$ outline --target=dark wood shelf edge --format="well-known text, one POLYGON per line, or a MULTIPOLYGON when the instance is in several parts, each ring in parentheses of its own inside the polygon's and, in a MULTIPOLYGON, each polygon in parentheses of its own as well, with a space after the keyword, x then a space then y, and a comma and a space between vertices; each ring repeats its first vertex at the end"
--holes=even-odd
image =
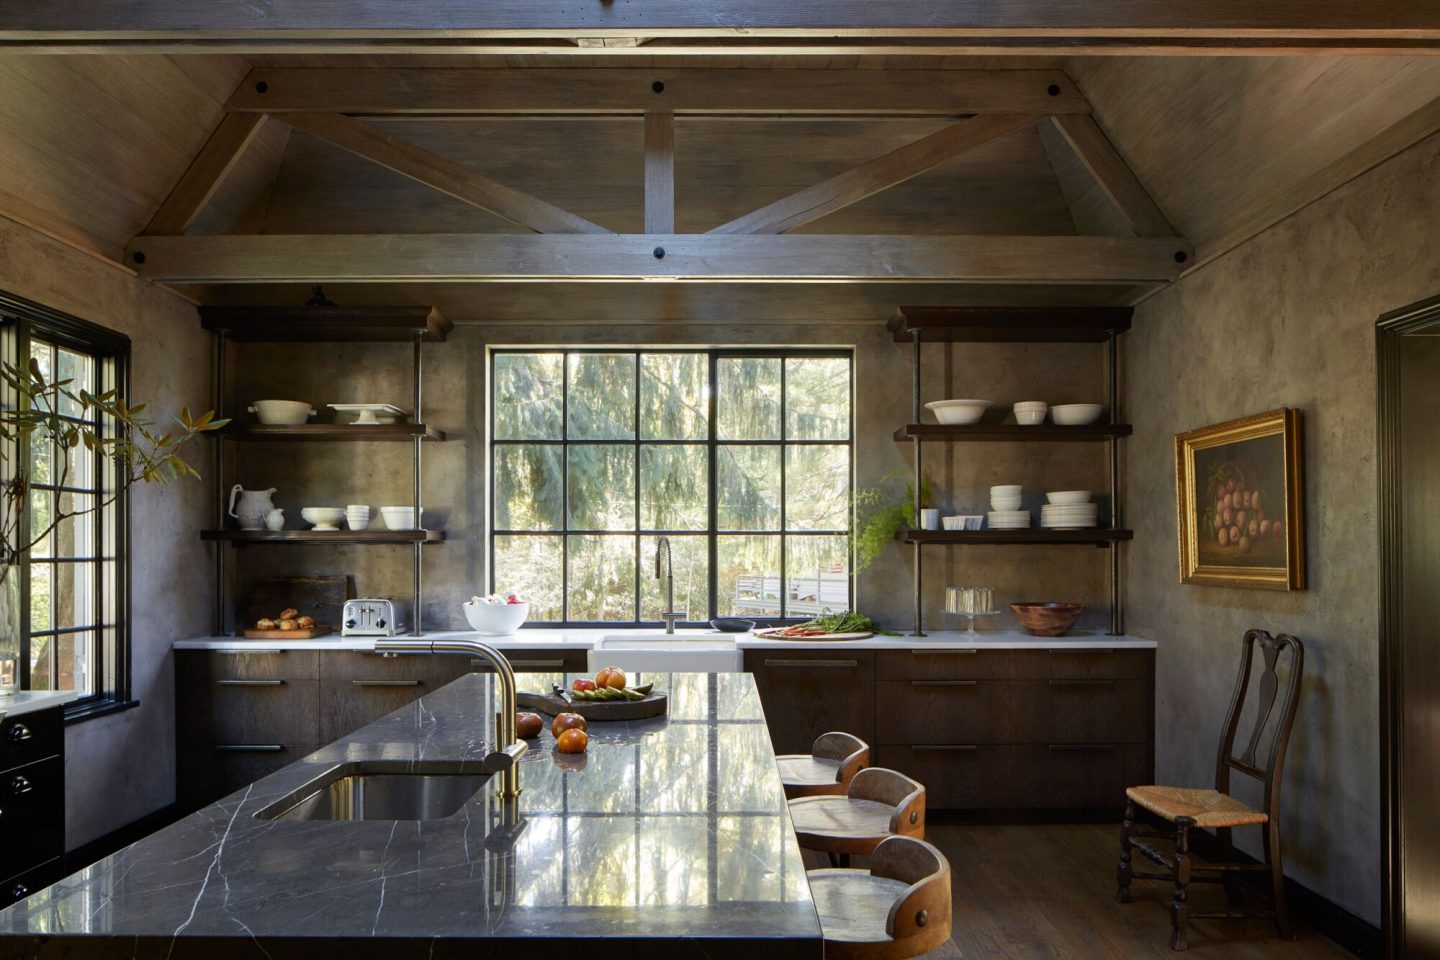
POLYGON ((1003 441, 1032 442, 1073 442, 1096 441, 1129 436, 1134 432, 1130 424, 1104 424, 1068 425, 1044 424, 1029 426, 1014 424, 981 424, 965 425, 909 424, 896 430, 893 438, 898 441, 914 439, 961 442, 1003 441))
POLYGON ((1103 546, 1133 539, 1133 530, 1101 528, 1080 530, 1049 530, 1041 528, 1020 530, 939 531, 923 530, 911 530, 906 533, 905 543, 1020 545, 1055 545, 1074 544, 1103 546))
POLYGON ((905 306, 901 305, 886 325, 896 342, 911 342, 913 331, 918 331, 922 342, 1105 342, 1112 335, 1130 330, 1133 307, 1021 307, 905 306))
POLYGON ((203 329, 222 334, 235 342, 413 342, 417 333, 426 342, 445 342, 454 325, 432 307, 352 307, 200 306, 199 311, 203 329))
POLYGON ((346 424, 312 424, 289 426, 233 423, 210 435, 236 441, 330 441, 363 442, 403 441, 419 437, 427 441, 445 441, 445 432, 426 424, 381 424, 365 426, 346 424))
POLYGON ((446 532, 437 530, 405 531, 378 530, 374 531, 325 531, 303 530, 259 531, 223 529, 217 530, 201 530, 201 539, 205 541, 229 542, 238 544, 257 543, 296 544, 304 543, 371 544, 437 543, 445 540, 446 532))

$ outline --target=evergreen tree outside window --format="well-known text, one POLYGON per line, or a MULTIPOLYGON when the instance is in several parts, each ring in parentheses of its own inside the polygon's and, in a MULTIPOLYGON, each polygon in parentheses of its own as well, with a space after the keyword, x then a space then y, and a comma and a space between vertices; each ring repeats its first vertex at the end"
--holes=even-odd
POLYGON ((852 359, 848 350, 684 350, 498 349, 491 352, 490 589, 518 592, 531 602, 531 623, 659 623, 664 603, 663 585, 653 577, 656 541, 666 535, 673 551, 676 605, 697 625, 721 615, 768 621, 799 619, 851 607, 852 359))

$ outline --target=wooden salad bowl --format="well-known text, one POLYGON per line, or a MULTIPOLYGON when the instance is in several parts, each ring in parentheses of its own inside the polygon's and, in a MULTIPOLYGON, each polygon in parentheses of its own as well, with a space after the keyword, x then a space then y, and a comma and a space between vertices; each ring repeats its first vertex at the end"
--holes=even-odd
POLYGON ((1030 635, 1040 637, 1060 637, 1068 632, 1084 608, 1084 604, 1065 602, 1019 602, 1010 604, 1010 610, 1023 627, 1030 635))

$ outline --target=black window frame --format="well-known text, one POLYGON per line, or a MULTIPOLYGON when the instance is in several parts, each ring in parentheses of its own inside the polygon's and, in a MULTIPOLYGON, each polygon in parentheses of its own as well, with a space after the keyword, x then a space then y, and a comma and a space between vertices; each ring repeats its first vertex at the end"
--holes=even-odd
MULTIPOLYGON (((40 631, 41 635, 55 636, 63 632, 92 633, 96 641, 92 692, 65 704, 65 720, 69 722, 107 714, 138 705, 131 697, 131 596, 130 515, 128 494, 122 490, 111 505, 90 515, 95 526, 95 555, 90 561, 96 565, 94 608, 100 615, 96 624, 70 626, 69 630, 40 631), (113 558, 114 584, 106 584, 105 563, 113 558), (107 537, 113 538, 113 554, 106 554, 107 537), (107 621, 106 606, 113 610, 113 621, 107 621), (106 590, 113 593, 113 600, 106 600, 106 590)), ((30 355, 34 339, 96 359, 99 392, 114 389, 121 400, 130 403, 131 338, 123 334, 16 295, 0 292, 0 349, 7 361, 23 369, 30 355)), ((20 561, 20 677, 22 689, 29 689, 31 678, 31 557, 28 552, 20 561)), ((115 480, 114 467, 97 451, 90 453, 97 497, 115 480)), ((13 458, 31 456, 28 448, 15 446, 7 453, 13 458)), ((20 536, 28 540, 30 512, 27 508, 20 536)), ((36 562, 53 563, 45 558, 36 562)))
MULTIPOLYGON (((644 538, 668 535, 679 537, 703 536, 707 540, 709 609, 705 618, 681 621, 677 627, 705 628, 716 615, 718 596, 718 538, 722 536, 778 536, 780 540, 780 606, 783 613, 787 580, 787 537, 821 536, 846 538, 847 586, 846 610, 855 607, 854 508, 847 509, 845 530, 787 530, 785 477, 788 472, 786 453, 792 446, 846 446, 849 451, 849 482, 852 498, 855 487, 855 350, 849 347, 788 348, 784 347, 698 347, 661 345, 600 347, 534 346, 490 346, 486 359, 488 432, 486 546, 488 591, 496 592, 496 536, 549 536, 561 540, 561 593, 563 613, 569 614, 569 537, 589 534, 634 536, 635 542, 635 620, 593 621, 568 619, 526 622, 528 628, 644 628, 662 625, 662 620, 642 620, 645 559, 638 551, 644 538), (568 447, 607 444, 633 446, 638 453, 643 446, 693 445, 706 447, 708 476, 707 528, 703 530, 652 530, 640 526, 638 515, 634 531, 590 531, 570 528, 568 502, 568 447), (636 434, 633 439, 609 441, 568 439, 568 359, 575 355, 628 355, 636 358, 636 434), (707 356, 708 385, 706 438, 697 440, 647 440, 640 438, 638 416, 641 377, 640 356, 686 354, 707 356), (495 467, 497 446, 530 444, 562 447, 562 526, 552 530, 497 530, 495 467), (561 439, 497 439, 495 358, 504 355, 560 355, 563 373, 561 439), (779 446, 782 469, 779 495, 780 517, 777 529, 733 531, 717 529, 717 446, 779 446), (781 372, 781 424, 778 439, 728 440, 719 438, 716 431, 718 394, 715 385, 719 359, 779 359, 781 372), (786 359, 834 358, 848 361, 849 431, 845 439, 800 440, 788 438, 788 398, 786 392, 786 359)), ((800 623, 812 618, 808 615, 743 617, 764 627, 800 623)))

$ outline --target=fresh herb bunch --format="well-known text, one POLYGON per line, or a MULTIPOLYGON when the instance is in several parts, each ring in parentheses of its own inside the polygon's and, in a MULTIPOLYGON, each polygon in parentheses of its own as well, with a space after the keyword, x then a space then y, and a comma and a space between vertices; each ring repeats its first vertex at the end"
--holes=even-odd
POLYGON ((881 627, 870 617, 854 611, 844 611, 837 613, 827 612, 801 625, 802 627, 822 629, 829 633, 868 632, 892 636, 896 634, 881 627))

